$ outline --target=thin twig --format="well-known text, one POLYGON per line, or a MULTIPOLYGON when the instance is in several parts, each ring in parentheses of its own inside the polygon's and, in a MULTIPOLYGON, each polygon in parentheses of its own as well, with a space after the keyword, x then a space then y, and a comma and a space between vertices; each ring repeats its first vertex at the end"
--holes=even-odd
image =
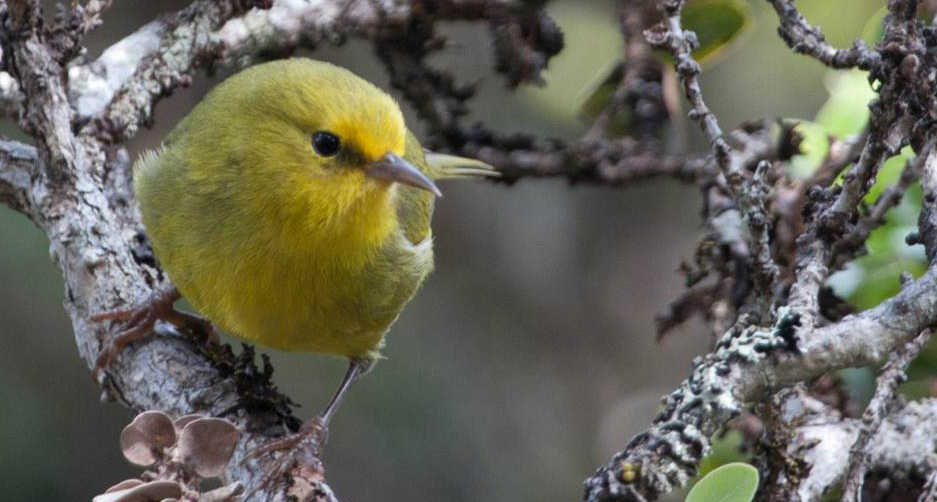
POLYGON ((851 260, 860 253, 872 232, 877 228, 886 223, 886 216, 889 211, 900 203, 907 189, 921 178, 924 166, 928 159, 934 155, 934 145, 932 141, 917 155, 907 160, 898 180, 885 188, 869 209, 867 214, 860 217, 853 231, 840 239, 835 243, 831 253, 838 261, 832 265, 838 267, 851 260))
POLYGON ((690 53, 699 44, 694 32, 682 30, 680 14, 685 0, 668 0, 662 3, 662 7, 667 17, 664 23, 646 31, 646 36, 652 45, 666 49, 674 56, 676 69, 682 80, 686 97, 691 105, 690 118, 696 120, 709 140, 718 165, 720 166, 730 187, 736 187, 740 182, 740 173, 731 163, 729 158, 731 149, 723 137, 723 133, 714 114, 710 110, 704 101, 698 79, 700 67, 690 53))
MULTIPOLYGON (((715 182, 729 196, 727 211, 714 211, 714 200, 706 200, 709 223, 715 226, 717 217, 726 222, 741 219, 745 230, 727 244, 737 265, 745 274, 737 274, 732 303, 740 304, 748 294, 751 285, 746 276, 751 268, 759 293, 756 311, 762 316, 768 313, 779 270, 771 249, 771 222, 767 212, 772 191, 767 179, 770 164, 763 163, 746 177, 746 167, 752 159, 743 151, 733 149, 726 140, 715 116, 705 103, 699 83, 700 65, 692 58, 692 52, 698 45, 695 33, 683 29, 680 22, 684 0, 669 0, 661 4, 666 17, 665 21, 645 33, 651 44, 669 51, 674 58, 677 72, 683 84, 685 95, 692 107, 689 116, 697 121, 704 134, 709 138, 713 156, 723 177, 715 182)), ((753 135, 741 130, 733 132, 743 150, 758 142, 748 141, 753 135)), ((708 199, 718 199, 718 194, 707 194, 708 199)))
POLYGON ((867 460, 870 455, 869 446, 872 439, 877 433, 893 402, 898 387, 906 378, 905 372, 910 364, 918 355, 930 338, 932 333, 930 329, 925 329, 911 341, 896 349, 880 372, 876 382, 876 390, 862 417, 862 425, 857 438, 850 451, 849 470, 846 474, 841 502, 859 502, 865 477, 868 467, 867 460))
POLYGON ((856 67, 867 70, 874 68, 879 65, 880 57, 878 53, 870 48, 861 39, 857 39, 850 49, 836 49, 827 43, 823 34, 819 29, 809 24, 803 16, 794 5, 793 0, 768 0, 777 12, 780 23, 778 30, 780 36, 794 52, 811 56, 829 67, 842 69, 856 67))

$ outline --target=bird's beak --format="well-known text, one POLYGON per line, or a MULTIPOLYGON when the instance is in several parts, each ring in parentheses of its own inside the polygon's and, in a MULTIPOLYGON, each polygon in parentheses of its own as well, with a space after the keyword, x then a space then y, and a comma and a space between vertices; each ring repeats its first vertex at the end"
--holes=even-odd
POLYGON ((408 161, 392 153, 388 153, 365 168, 365 175, 372 178, 401 183, 426 190, 434 194, 438 197, 442 195, 440 191, 433 181, 421 172, 418 168, 408 161))

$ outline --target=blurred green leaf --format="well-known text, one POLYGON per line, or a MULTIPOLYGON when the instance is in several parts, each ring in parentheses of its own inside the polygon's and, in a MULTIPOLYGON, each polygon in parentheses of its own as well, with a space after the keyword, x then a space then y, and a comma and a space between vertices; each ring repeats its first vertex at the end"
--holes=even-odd
POLYGON ((869 402, 875 390, 876 371, 871 367, 863 367, 859 368, 848 368, 840 370, 837 373, 842 380, 843 387, 848 393, 850 398, 856 400, 863 407, 869 402))
MULTIPOLYGON (((594 121, 608 105, 611 101, 621 79, 624 66, 621 61, 598 74, 606 76, 600 80, 596 80, 585 88, 593 90, 585 94, 585 98, 579 106, 579 115, 586 123, 594 121)), ((615 113, 610 119, 607 126, 607 133, 616 136, 624 136, 630 131, 631 117, 630 110, 623 108, 615 113)))
MULTIPOLYGON (((876 182, 870 189, 864 200, 866 204, 871 204, 875 202, 884 190, 898 180, 908 160, 914 157, 914 151, 909 147, 904 147, 898 154, 885 161, 876 176, 876 182)), ((910 220, 904 223, 912 223, 910 220)))
POLYGON ((682 18, 683 28, 695 31, 700 45, 693 51, 693 57, 702 62, 709 60, 719 55, 739 41, 741 36, 752 26, 753 20, 749 4, 744 0, 693 0, 686 4, 682 12, 682 18))
POLYGON ((751 502, 758 488, 759 478, 757 470, 752 466, 745 463, 730 463, 714 470, 695 484, 686 498, 686 502, 751 502))
POLYGON ((519 95, 537 109, 559 119, 575 120, 583 99, 571 100, 569 96, 583 96, 586 89, 592 91, 621 61, 622 47, 621 35, 613 10, 598 3, 595 8, 584 8, 579 1, 549 2, 547 12, 567 33, 565 49, 552 60, 545 74, 547 82, 546 87, 524 86, 519 90, 519 95))
MULTIPOLYGON (((683 27, 696 33, 700 45, 693 51, 693 57, 703 64, 712 64, 730 48, 734 46, 741 40, 741 36, 752 26, 753 20, 749 4, 744 0, 692 0, 685 5, 682 16, 683 27)), ((609 104, 618 85, 622 78, 623 62, 618 61, 599 72, 590 84, 586 85, 580 95, 579 115, 587 122, 593 121, 609 104)), ((626 135, 630 130, 630 113, 626 110, 621 110, 609 121, 608 132, 614 135, 626 135)), ((668 56, 664 56, 670 65, 671 61, 668 56)))
POLYGON ((793 156, 790 162, 791 173, 794 177, 801 178, 806 177, 815 171, 822 163, 828 154, 830 146, 830 137, 825 127, 815 122, 798 120, 794 129, 801 136, 800 153, 793 156))
POLYGON ((828 132, 842 138, 861 132, 867 123, 870 112, 867 105, 875 95, 868 81, 867 73, 859 70, 828 72, 825 81, 829 94, 829 99, 820 109, 815 118, 815 122, 826 128, 828 132))
POLYGON ((874 44, 878 42, 883 38, 884 30, 884 20, 888 12, 887 6, 883 5, 869 18, 861 32, 861 38, 869 44, 874 44))
POLYGON ((919 358, 912 363, 912 366, 917 366, 917 370, 913 373, 910 368, 908 373, 910 381, 900 386, 899 391, 906 398, 910 400, 917 400, 934 397, 934 377, 933 379, 934 368, 933 364, 928 366, 918 363, 919 358), (929 377, 913 376, 912 375, 929 369, 929 377))
POLYGON ((794 156, 790 164, 792 174, 797 177, 804 177, 813 172, 824 160, 831 145, 831 134, 840 140, 863 131, 869 117, 868 102, 876 96, 867 79, 867 73, 857 70, 843 72, 832 70, 827 73, 825 81, 829 97, 817 112, 814 121, 800 121, 795 129, 802 137, 801 153, 794 156))
MULTIPOLYGON (((872 308, 900 290, 899 275, 906 271, 916 276, 922 274, 927 266, 921 247, 907 246, 905 236, 915 229, 921 202, 920 186, 916 184, 910 187, 899 205, 889 211, 886 222, 871 233, 866 243, 868 254, 857 259, 845 270, 839 273, 838 281, 841 285, 844 277, 851 286, 838 290, 839 294, 848 297, 851 303, 860 309, 872 308)), ((906 163, 914 154, 912 150, 906 147, 898 154, 887 160, 877 174, 876 182, 864 199, 866 205, 874 204, 884 190, 898 180, 906 163)))

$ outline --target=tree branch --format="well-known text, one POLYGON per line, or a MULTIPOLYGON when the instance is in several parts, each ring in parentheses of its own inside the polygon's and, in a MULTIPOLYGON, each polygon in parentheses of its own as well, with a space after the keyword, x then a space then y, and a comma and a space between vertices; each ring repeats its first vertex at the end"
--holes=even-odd
POLYGON ((35 148, 18 142, 0 138, 0 204, 4 204, 16 211, 22 213, 35 221, 38 217, 34 212, 34 207, 30 199, 30 177, 36 166, 37 160, 37 153, 35 148))
POLYGON ((857 39, 850 49, 837 49, 826 43, 824 34, 819 29, 810 25, 794 5, 792 0, 768 0, 777 12, 780 23, 778 30, 780 36, 794 52, 810 56, 830 67, 843 69, 856 67, 866 70, 878 67, 880 59, 879 54, 868 47, 864 41, 857 39))
POLYGON ((15 79, 7 72, 0 71, 0 117, 16 116, 19 111, 23 96, 15 79))
MULTIPOLYGON (((785 500, 795 500, 801 502, 819 502, 832 488, 845 479, 850 463, 850 446, 855 444, 863 429, 863 420, 841 418, 838 412, 804 392, 801 387, 780 392, 774 399, 782 411, 781 418, 794 429, 792 440, 786 447, 786 454, 792 459, 802 459, 806 466, 795 489, 787 493, 785 500)), ((937 399, 926 399, 919 402, 910 403, 883 416, 880 427, 869 439, 866 463, 871 470, 923 477, 933 471, 932 454, 937 444, 937 399)))
MULTIPOLYGON (((112 68, 97 66, 95 70, 115 73, 120 86, 114 89, 113 98, 97 89, 98 98, 90 102, 79 96, 75 99, 80 116, 94 116, 91 126, 97 135, 106 134, 110 141, 119 142, 133 136, 141 125, 150 119, 154 103, 190 77, 191 72, 201 64, 214 60, 221 49, 213 33, 229 19, 240 15, 255 7, 270 8, 271 0, 200 0, 171 16, 149 24, 129 37, 132 45, 126 38, 121 46, 110 48, 101 58, 116 59, 123 65, 112 68), (121 79, 122 73, 130 78, 121 79)), ((81 75, 80 68, 69 72, 81 75)))
POLYGON ((899 345, 937 321, 937 269, 931 268, 894 297, 873 309, 821 328, 798 328, 799 316, 786 308, 773 329, 730 330, 717 344, 716 350, 695 363, 691 376, 665 399, 665 409, 655 419, 655 425, 632 440, 625 450, 615 455, 610 462, 586 481, 586 501, 597 501, 653 499, 685 483, 694 474, 697 464, 710 450, 710 436, 741 411, 745 402, 758 400, 783 387, 814 378, 832 370, 874 364, 882 359, 899 345), (624 465, 639 466, 641 479, 627 484, 622 476, 624 465))
POLYGON ((931 337, 931 331, 927 328, 911 341, 897 348, 877 377, 875 394, 863 414, 857 437, 850 450, 847 472, 841 502, 860 502, 862 489, 870 458, 877 453, 874 448, 870 447, 872 439, 878 434, 888 413, 894 403, 898 386, 905 381, 907 368, 918 355, 931 337))
POLYGON ((652 45, 669 51, 675 57, 675 67, 681 78, 686 96, 692 107, 689 117, 697 122, 708 139, 716 160, 733 191, 741 181, 741 175, 737 165, 732 164, 730 160, 731 149, 723 137, 723 133, 717 119, 705 103, 697 77, 701 70, 699 65, 690 54, 699 44, 695 33, 683 30, 680 16, 685 0, 668 0, 660 4, 666 16, 665 21, 646 32, 646 36, 652 45))

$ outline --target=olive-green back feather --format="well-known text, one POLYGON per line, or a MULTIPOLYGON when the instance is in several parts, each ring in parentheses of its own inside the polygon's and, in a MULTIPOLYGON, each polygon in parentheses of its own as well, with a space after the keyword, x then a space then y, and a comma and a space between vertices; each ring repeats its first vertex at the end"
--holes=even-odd
MULTIPOLYGON (((428 191, 402 184, 397 185, 397 213, 400 224, 409 241, 415 244, 419 243, 431 236, 430 223, 434 207, 435 196, 428 191)), ((418 141, 412 133, 408 133, 404 158, 409 161, 430 177, 433 175, 431 168, 426 161, 423 150, 418 141)))

